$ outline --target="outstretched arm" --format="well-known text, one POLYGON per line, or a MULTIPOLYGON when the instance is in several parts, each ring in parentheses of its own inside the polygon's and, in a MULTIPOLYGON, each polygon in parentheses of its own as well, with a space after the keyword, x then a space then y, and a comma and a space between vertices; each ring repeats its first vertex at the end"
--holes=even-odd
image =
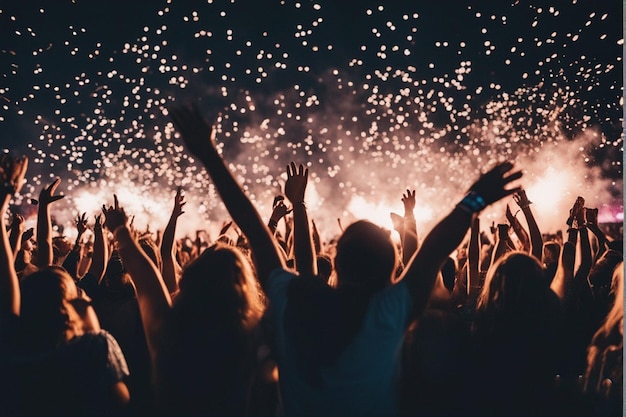
POLYGON ((174 205, 170 219, 163 233, 160 249, 163 264, 162 267, 162 273, 164 281, 170 294, 176 292, 178 288, 178 280, 181 268, 176 259, 176 247, 174 244, 177 220, 184 213, 183 208, 186 203, 182 194, 182 188, 178 186, 174 200, 174 205))
POLYGON ((414 301, 414 315, 419 317, 425 308, 438 272, 450 253, 460 245, 471 225, 473 216, 489 205, 519 190, 519 188, 506 189, 505 187, 522 176, 520 171, 511 172, 514 164, 508 162, 498 165, 482 176, 470 187, 470 191, 462 200, 444 219, 439 222, 425 238, 420 248, 409 262, 403 274, 414 301))
POLYGON ((136 241, 127 224, 128 219, 126 213, 119 205, 117 196, 114 196, 114 206, 103 207, 103 212, 105 216, 105 225, 113 234, 118 244, 118 251, 125 267, 135 284, 137 291, 137 297, 146 338, 152 359, 157 357, 159 346, 159 337, 162 326, 171 305, 170 296, 157 268, 136 241))
POLYGON ((208 124, 194 107, 180 107, 171 110, 172 119, 189 151, 203 163, 232 218, 246 236, 250 245, 253 255, 258 278, 261 285, 265 287, 265 282, 272 270, 285 266, 279 254, 277 244, 255 208, 236 181, 227 167, 215 146, 215 129, 208 124))
POLYGON ((531 250, 531 254, 540 260, 542 259, 543 247, 543 238, 534 216, 530 207, 532 203, 528 198, 525 191, 523 189, 513 195, 513 197, 525 216, 526 221, 529 229, 531 250))
POLYGON ((25 225, 24 227, 25 222, 24 218, 20 214, 14 213, 12 217, 10 228, 10 232, 9 239, 13 254, 14 259, 16 258, 18 253, 21 249, 22 238, 24 231, 25 225))
POLYGON ((481 251, 480 240, 480 220, 478 216, 474 216, 471 226, 469 244, 468 243, 466 268, 467 272, 467 292, 471 305, 477 299, 481 289, 480 276, 480 255, 481 251))
POLYGON ((531 253, 531 242, 528 234, 522 225, 516 217, 511 211, 509 206, 507 203, 506 210, 506 217, 509 224, 517 236, 519 240, 522 247, 521 250, 526 253, 531 253))
POLYGON ((411 191, 407 189, 405 194, 402 195, 402 200, 404 207, 403 230, 402 247, 403 264, 406 265, 418 248, 418 239, 416 222, 414 214, 414 210, 416 202, 415 197, 415 190, 411 191))
POLYGON ((27 158, 14 159, 4 154, 0 156, 0 312, 11 314, 18 316, 20 313, 20 293, 18 277, 15 269, 12 249, 8 237, 5 216, 12 196, 20 190, 22 185, 27 168, 28 162, 27 158))
POLYGON ((566 296, 574 276, 574 271, 578 233, 578 225, 576 219, 579 215, 579 211, 583 210, 584 200, 579 196, 570 211, 570 215, 567 221, 569 228, 567 232, 569 238, 564 243, 562 248, 558 266, 553 280, 550 287, 562 301, 566 296))
POLYGON ((88 273, 93 276, 98 283, 101 281, 104 276, 109 258, 108 251, 108 244, 106 236, 103 232, 101 220, 101 215, 95 216, 94 233, 94 244, 92 258, 88 273))
POLYGON ((271 232, 275 235, 277 229, 278 223, 285 215, 289 214, 292 210, 287 208, 287 207, 284 203, 284 199, 281 195, 275 198, 275 202, 273 206, 273 210, 268 223, 268 226, 271 232))
POLYGON ((295 162, 287 166, 287 180, 285 184, 285 194, 292 204, 294 221, 294 250, 296 269, 301 275, 312 276, 317 275, 317 266, 309 224, 307 210, 304 199, 308 178, 308 169, 301 164, 296 168, 295 162))
POLYGON ((50 204, 63 198, 63 195, 54 196, 53 195, 61 180, 58 177, 53 183, 43 189, 40 193, 38 207, 37 232, 37 267, 43 268, 53 264, 53 250, 51 233, 50 204))
POLYGON ((78 280, 80 276, 78 272, 78 266, 81 260, 81 255, 83 252, 82 248, 83 246, 81 240, 87 228, 86 212, 81 215, 78 215, 75 221, 77 229, 77 235, 73 246, 71 250, 64 260, 62 265, 75 280, 78 280))
POLYGON ((494 249, 492 255, 490 266, 495 264, 497 260, 501 258, 508 250, 508 242, 509 238, 508 234, 509 230, 509 224, 498 224, 497 227, 496 241, 494 249))

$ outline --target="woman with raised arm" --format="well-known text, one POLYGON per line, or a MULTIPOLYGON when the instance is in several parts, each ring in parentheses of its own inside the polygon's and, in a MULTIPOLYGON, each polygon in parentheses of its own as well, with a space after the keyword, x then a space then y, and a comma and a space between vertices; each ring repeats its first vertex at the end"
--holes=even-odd
POLYGON ((251 267, 244 255, 235 246, 220 244, 212 245, 184 268, 175 302, 171 303, 169 293, 158 269, 142 249, 127 227, 127 216, 115 197, 114 206, 105 209, 106 225, 116 238, 122 262, 135 283, 141 315, 155 375, 157 412, 166 415, 241 416, 250 414, 248 399, 255 379, 257 349, 261 343, 258 325, 264 308, 251 267))
POLYGON ((317 286, 303 284, 307 277, 298 277, 285 269, 271 233, 224 163, 214 143, 216 133, 195 108, 184 107, 171 110, 173 120, 190 152, 201 161, 211 177, 231 216, 247 237, 254 256, 258 278, 270 300, 279 368, 282 402, 285 415, 393 415, 397 413, 397 391, 399 355, 405 331, 409 323, 424 311, 439 269, 449 255, 461 242, 470 226, 472 217, 488 205, 519 190, 507 186, 522 176, 521 172, 511 172, 514 164, 506 163, 498 165, 479 179, 462 200, 426 237, 420 249, 412 257, 399 280, 394 284, 393 279, 398 258, 388 232, 371 223, 360 221, 348 226, 338 241, 335 262, 338 286, 334 289, 317 281, 317 286))
POLYGON ((553 384, 557 368, 556 343, 558 338, 560 305, 557 297, 550 289, 539 260, 523 252, 516 251, 506 254, 490 267, 477 306, 472 327, 474 351, 472 359, 472 382, 471 387, 473 404, 468 407, 472 415, 487 415, 492 416, 515 415, 523 416, 536 415, 550 415, 555 412, 553 384))
POLYGON ((527 196, 525 190, 522 189, 512 196, 522 211, 526 220, 529 229, 530 239, 530 245, 531 249, 530 253, 538 259, 541 259, 543 248, 543 238, 534 216, 530 207, 532 203, 527 196))
POLYGON ((129 375, 124 357, 115 339, 105 331, 100 329, 97 317, 86 299, 80 297, 73 279, 62 267, 48 266, 24 278, 20 286, 13 264, 4 221, 4 217, 10 198, 20 189, 27 165, 26 158, 17 161, 3 154, 0 158, 0 302, 0 382, 2 396, 3 412, 7 415, 74 415, 78 416, 109 415, 121 412, 129 401, 129 392, 123 379, 129 375))
POLYGON ((176 252, 175 237, 178 218, 184 213, 183 208, 186 203, 183 196, 181 187, 178 187, 174 198, 174 205, 171 216, 163 233, 160 246, 160 253, 162 260, 162 273, 164 281, 171 295, 178 291, 178 284, 182 269, 176 259, 176 252))

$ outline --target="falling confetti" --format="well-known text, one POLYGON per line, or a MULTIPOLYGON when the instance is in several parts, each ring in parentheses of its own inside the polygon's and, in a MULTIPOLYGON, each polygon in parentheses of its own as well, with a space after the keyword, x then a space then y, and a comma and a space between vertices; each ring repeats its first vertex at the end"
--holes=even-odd
MULTIPOLYGON (((0 6, 1 49, 0 132, 2 151, 28 155, 32 162, 26 184, 17 203, 24 205, 55 177, 62 178, 61 188, 68 197, 55 205, 56 222, 67 226, 79 211, 93 214, 116 193, 140 226, 150 224, 153 230, 165 226, 176 186, 184 186, 191 211, 218 226, 227 215, 205 172, 186 152, 169 119, 168 106, 193 101, 218 124, 220 149, 248 194, 267 218, 274 196, 282 191, 285 164, 293 160, 310 166, 309 208, 318 225, 335 234, 337 217, 348 219, 365 217, 391 228, 388 211, 399 210, 401 193, 409 187, 417 190, 419 227, 429 229, 443 208, 450 207, 481 170, 503 159, 515 159, 526 172, 525 185, 535 205, 542 229, 559 228, 575 196, 582 195, 610 222, 622 212, 623 107, 622 4, 614 0, 599 2, 570 1, 542 7, 528 2, 423 2, 321 1, 282 2, 169 0, 150 2, 12 2, 0 6)), ((191 216, 181 218, 181 230, 204 228, 191 216)), ((500 211, 485 214, 497 220, 500 211)))

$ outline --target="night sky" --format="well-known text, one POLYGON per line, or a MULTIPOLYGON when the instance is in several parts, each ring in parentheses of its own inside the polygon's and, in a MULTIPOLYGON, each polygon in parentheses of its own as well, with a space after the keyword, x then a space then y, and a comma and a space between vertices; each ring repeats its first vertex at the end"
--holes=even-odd
MULTIPOLYGON (((617 221, 622 208, 623 112, 623 50, 622 3, 618 1, 291 1, 32 1, 0 0, 0 149, 30 156, 31 165, 20 205, 56 176, 63 178, 60 190, 68 196, 55 206, 58 223, 65 223, 80 210, 92 214, 116 192, 138 221, 160 227, 167 221, 176 185, 185 187, 190 210, 219 225, 226 215, 204 171, 185 154, 168 117, 167 108, 177 103, 195 102, 218 127, 223 154, 264 216, 285 179, 284 168, 289 161, 307 163, 312 171, 308 199, 312 218, 332 230, 336 219, 368 218, 383 224, 390 211, 401 211, 400 197, 406 188, 417 189, 419 226, 428 228, 459 198, 478 173, 502 159, 515 159, 525 171, 524 185, 539 214, 542 229, 559 228, 577 194, 586 197, 589 207, 599 207, 604 221, 617 221)), ((503 212, 486 213, 487 218, 498 221, 503 212)))

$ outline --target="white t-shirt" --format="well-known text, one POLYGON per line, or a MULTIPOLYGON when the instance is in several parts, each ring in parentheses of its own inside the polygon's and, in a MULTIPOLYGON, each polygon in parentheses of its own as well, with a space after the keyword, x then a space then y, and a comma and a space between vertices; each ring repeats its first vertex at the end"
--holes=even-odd
POLYGON ((293 341, 289 340, 285 333, 284 316, 287 303, 289 282, 293 279, 300 279, 295 275, 282 269, 277 269, 270 274, 266 291, 271 304, 272 318, 275 329, 275 343, 278 355, 281 395, 285 416, 325 416, 329 415, 346 416, 352 415, 365 416, 384 416, 397 414, 397 384, 399 375, 402 343, 412 307, 412 299, 405 283, 401 282, 389 286, 374 294, 370 300, 360 330, 342 352, 335 367, 320 370, 321 384, 316 387, 311 386, 298 372, 296 351, 293 341))

